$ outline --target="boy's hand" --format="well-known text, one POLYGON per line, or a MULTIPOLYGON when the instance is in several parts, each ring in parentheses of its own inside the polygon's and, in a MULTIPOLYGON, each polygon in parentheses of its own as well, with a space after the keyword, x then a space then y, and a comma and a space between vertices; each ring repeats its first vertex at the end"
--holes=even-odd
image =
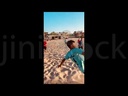
POLYGON ((58 65, 58 68, 62 66, 60 65, 58 65))

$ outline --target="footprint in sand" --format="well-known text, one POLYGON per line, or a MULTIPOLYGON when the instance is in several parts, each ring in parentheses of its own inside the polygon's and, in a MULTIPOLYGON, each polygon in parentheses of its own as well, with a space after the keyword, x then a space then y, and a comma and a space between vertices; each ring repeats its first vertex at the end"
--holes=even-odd
POLYGON ((76 63, 75 65, 74 63, 73 67, 77 67, 76 63))
POLYGON ((67 79, 69 80, 75 73, 76 75, 76 71, 73 71, 72 74, 68 74, 67 79))
POLYGON ((69 63, 69 66, 72 66, 72 63, 69 63))
POLYGON ((66 73, 63 77, 64 79, 66 77, 66 73))
POLYGON ((55 73, 56 78, 58 75, 59 77, 59 73, 55 73))
POLYGON ((52 80, 55 78, 54 75, 50 75, 50 77, 48 77, 52 80))
POLYGON ((68 75, 72 74, 71 73, 71 70, 67 69, 68 68, 64 68, 60 71, 63 72, 68 71, 68 75))
POLYGON ((46 68, 49 68, 51 66, 49 65, 48 64, 46 68))
POLYGON ((75 73, 76 75, 76 71, 73 71, 71 75, 72 77, 75 73))

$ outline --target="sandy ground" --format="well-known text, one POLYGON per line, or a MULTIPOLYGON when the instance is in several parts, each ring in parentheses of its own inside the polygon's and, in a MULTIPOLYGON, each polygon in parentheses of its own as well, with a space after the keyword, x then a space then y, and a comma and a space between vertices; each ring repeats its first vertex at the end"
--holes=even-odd
MULTIPOLYGON (((47 42, 47 51, 44 52, 44 84, 84 84, 84 74, 80 71, 79 70, 76 64, 73 63, 70 59, 66 60, 60 68, 58 68, 58 66, 63 58, 69 50, 69 49, 64 42, 64 40, 62 39, 58 40, 54 40, 50 41, 47 42)), ((76 38, 69 38, 69 40, 74 40, 76 42, 76 46, 78 45, 77 42, 78 39, 76 38)))

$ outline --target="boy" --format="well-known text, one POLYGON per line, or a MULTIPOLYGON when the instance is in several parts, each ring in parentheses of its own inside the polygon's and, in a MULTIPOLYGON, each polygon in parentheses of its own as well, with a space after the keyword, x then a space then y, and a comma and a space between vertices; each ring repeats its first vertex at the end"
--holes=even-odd
POLYGON ((63 59, 61 63, 58 67, 62 67, 61 66, 64 62, 66 60, 70 58, 76 65, 77 63, 77 65, 82 73, 84 73, 84 51, 81 49, 75 47, 75 41, 71 40, 70 39, 67 43, 67 45, 70 49, 70 50, 66 55, 64 59, 63 59))
POLYGON ((46 51, 47 47, 47 43, 45 39, 44 41, 44 48, 46 51))
POLYGON ((82 36, 81 39, 79 42, 79 48, 83 49, 83 47, 82 36))
POLYGON ((80 39, 78 37, 78 48, 80 48, 80 39))

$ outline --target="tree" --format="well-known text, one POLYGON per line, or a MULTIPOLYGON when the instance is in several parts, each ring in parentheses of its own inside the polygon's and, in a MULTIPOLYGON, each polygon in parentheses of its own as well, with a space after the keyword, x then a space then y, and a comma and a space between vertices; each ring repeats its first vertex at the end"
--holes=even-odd
POLYGON ((76 38, 76 31, 73 32, 75 33, 73 33, 76 38))

